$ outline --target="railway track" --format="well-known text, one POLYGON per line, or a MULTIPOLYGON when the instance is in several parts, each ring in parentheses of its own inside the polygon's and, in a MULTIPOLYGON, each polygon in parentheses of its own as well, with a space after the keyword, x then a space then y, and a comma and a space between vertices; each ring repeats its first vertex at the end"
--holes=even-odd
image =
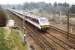
MULTIPOLYGON (((44 41, 46 39, 46 41, 48 41, 50 43, 52 41, 54 42, 54 44, 52 43, 53 45, 55 45, 55 47, 53 46, 54 48, 57 48, 55 50, 60 50, 60 49, 58 49, 59 47, 62 48, 64 50, 74 49, 75 47, 71 45, 67 44, 67 42, 66 43, 61 40, 55 37, 54 35, 50 34, 50 32, 49 33, 48 32, 46 32, 44 34, 42 34, 43 32, 41 33, 41 32, 39 32, 37 30, 35 32, 39 33, 39 35, 37 34, 39 36, 42 36, 44 38, 44 41), (60 45, 58 46, 58 45, 60 45), (56 47, 57 46, 57 47, 56 47)), ((33 28, 34 29, 34 28, 33 28)))
MULTIPOLYGON (((42 43, 43 43, 42 48, 44 45, 45 47, 44 46, 45 49, 46 50, 56 50, 52 44, 50 43, 49 42, 49 41, 42 36, 41 37, 41 32, 38 32, 36 29, 33 31, 34 27, 33 29, 31 26, 29 28, 33 33, 32 32, 32 36, 34 33, 34 37, 33 35, 34 39, 36 37, 38 38, 35 40, 40 39, 37 41, 41 41, 40 45, 42 43)), ((27 24, 29 25, 31 24, 27 24)))
MULTIPOLYGON (((43 34, 41 33, 39 31, 39 34, 42 34, 44 36, 44 40, 46 36, 49 40, 51 40, 60 46, 67 50, 71 49, 75 49, 74 45, 75 47, 75 45, 71 43, 67 43, 69 42, 63 39, 61 38, 63 38, 65 37, 60 38, 62 39, 63 40, 58 39, 61 37, 56 38, 58 37, 56 37, 57 35, 54 36, 55 31, 53 34, 49 34, 51 33, 49 31, 51 30, 47 31, 47 32, 43 34), (51 38, 50 39, 50 37, 51 37, 51 38)), ((61 32, 59 31, 55 30, 59 33, 61 32)), ((31 27, 32 27, 32 26, 31 25, 31 27)), ((33 27, 33 29, 34 29, 34 28, 33 27)), ((37 31, 37 30, 36 29, 36 31, 37 31)), ((54 31, 54 30, 53 29, 53 31, 54 31)))
POLYGON ((54 35, 55 31, 54 33, 52 33, 48 32, 50 33, 46 32, 49 34, 45 34, 45 38, 46 37, 50 39, 56 43, 60 46, 67 50, 71 49, 75 49, 74 45, 75 47, 75 45, 71 43, 70 43, 65 39, 62 38, 64 37, 60 38, 62 37, 58 35, 54 35))
MULTIPOLYGON (((63 35, 67 35, 68 33, 68 32, 60 29, 54 26, 51 26, 50 24, 50 28, 55 30, 63 34, 63 35)), ((75 35, 71 33, 69 33, 69 37, 73 39, 75 39, 75 35)), ((50 30, 49 28, 48 32, 50 30)))
MULTIPOLYGON (((52 33, 50 32, 49 32, 51 29, 56 30, 58 34, 63 34, 63 35, 67 36, 67 34, 66 34, 67 32, 64 31, 57 28, 53 26, 50 26, 50 29, 49 30, 47 30, 47 32, 41 32, 36 29, 32 26, 30 24, 27 25, 25 24, 25 26, 27 26, 27 29, 30 30, 31 33, 28 34, 35 40, 36 43, 44 50, 69 50, 69 49, 75 49, 75 47, 74 47, 75 45, 72 45, 66 41, 66 42, 64 41, 64 37, 61 38, 62 40, 59 39, 58 35, 54 35, 56 32, 52 31, 52 33), (28 25, 30 26, 29 28, 28 25), (33 31, 34 28, 35 30, 33 31), (59 32, 59 33, 58 32, 59 32), (53 33, 53 34, 52 34, 53 33), (35 38, 36 37, 36 38, 35 38), (39 41, 39 42, 38 42, 39 41), (59 49, 60 48, 60 49, 59 49)), ((71 38, 75 39, 75 36, 73 34, 70 35, 71 38)), ((22 20, 22 19, 21 19, 22 20)))
MULTIPOLYGON (((71 33, 69 33, 63 30, 59 29, 59 28, 53 26, 50 26, 51 29, 57 31, 58 33, 57 34, 61 35, 63 37, 63 39, 67 39, 69 43, 71 43, 72 44, 75 45, 75 35, 71 33), (68 35, 67 35, 68 34, 68 35), (67 38, 68 38, 68 39, 67 38)), ((48 33, 50 33, 50 29, 49 30, 47 30, 48 33)), ((54 33, 53 35, 55 35, 54 33)), ((66 40, 65 41, 67 42, 66 40)))

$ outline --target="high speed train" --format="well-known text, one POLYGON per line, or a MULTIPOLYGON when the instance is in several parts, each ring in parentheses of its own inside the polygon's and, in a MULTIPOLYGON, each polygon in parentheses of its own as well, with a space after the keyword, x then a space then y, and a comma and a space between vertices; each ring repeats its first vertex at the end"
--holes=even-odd
POLYGON ((27 15, 26 17, 26 21, 27 21, 33 25, 41 30, 45 30, 49 28, 49 23, 48 19, 43 17, 32 15, 27 15))
MULTIPOLYGON (((36 27, 41 30, 47 30, 48 29, 50 24, 49 23, 48 19, 47 18, 34 15, 33 15, 29 13, 27 14, 26 15, 26 16, 20 18, 23 18, 28 22, 36 27)), ((21 13, 17 11, 14 11, 21 14, 23 13, 21 13)), ((11 11, 13 11, 12 9, 11 11)), ((23 15, 24 15, 25 14, 23 14, 23 15)))

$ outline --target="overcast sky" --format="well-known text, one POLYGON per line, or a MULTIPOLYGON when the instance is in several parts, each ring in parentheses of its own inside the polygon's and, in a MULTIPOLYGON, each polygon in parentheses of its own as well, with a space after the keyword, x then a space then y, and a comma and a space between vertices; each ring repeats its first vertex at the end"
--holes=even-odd
POLYGON ((71 4, 75 4, 75 0, 0 0, 0 4, 23 4, 25 2, 42 2, 51 3, 58 2, 56 3, 61 3, 66 2, 71 4))

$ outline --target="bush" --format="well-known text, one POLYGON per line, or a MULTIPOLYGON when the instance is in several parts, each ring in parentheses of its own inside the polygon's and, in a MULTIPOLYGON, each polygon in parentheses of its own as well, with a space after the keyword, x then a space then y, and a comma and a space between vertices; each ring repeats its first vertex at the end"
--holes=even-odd
POLYGON ((0 50, 10 50, 12 48, 10 48, 6 45, 6 41, 5 37, 4 30, 3 28, 0 28, 0 50))

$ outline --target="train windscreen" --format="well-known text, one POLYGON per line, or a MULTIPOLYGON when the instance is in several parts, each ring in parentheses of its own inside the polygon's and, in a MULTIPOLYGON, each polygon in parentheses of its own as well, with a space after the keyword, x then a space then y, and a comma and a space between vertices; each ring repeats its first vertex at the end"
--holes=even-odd
POLYGON ((48 20, 44 18, 40 19, 41 24, 42 23, 44 23, 48 22, 48 20))

